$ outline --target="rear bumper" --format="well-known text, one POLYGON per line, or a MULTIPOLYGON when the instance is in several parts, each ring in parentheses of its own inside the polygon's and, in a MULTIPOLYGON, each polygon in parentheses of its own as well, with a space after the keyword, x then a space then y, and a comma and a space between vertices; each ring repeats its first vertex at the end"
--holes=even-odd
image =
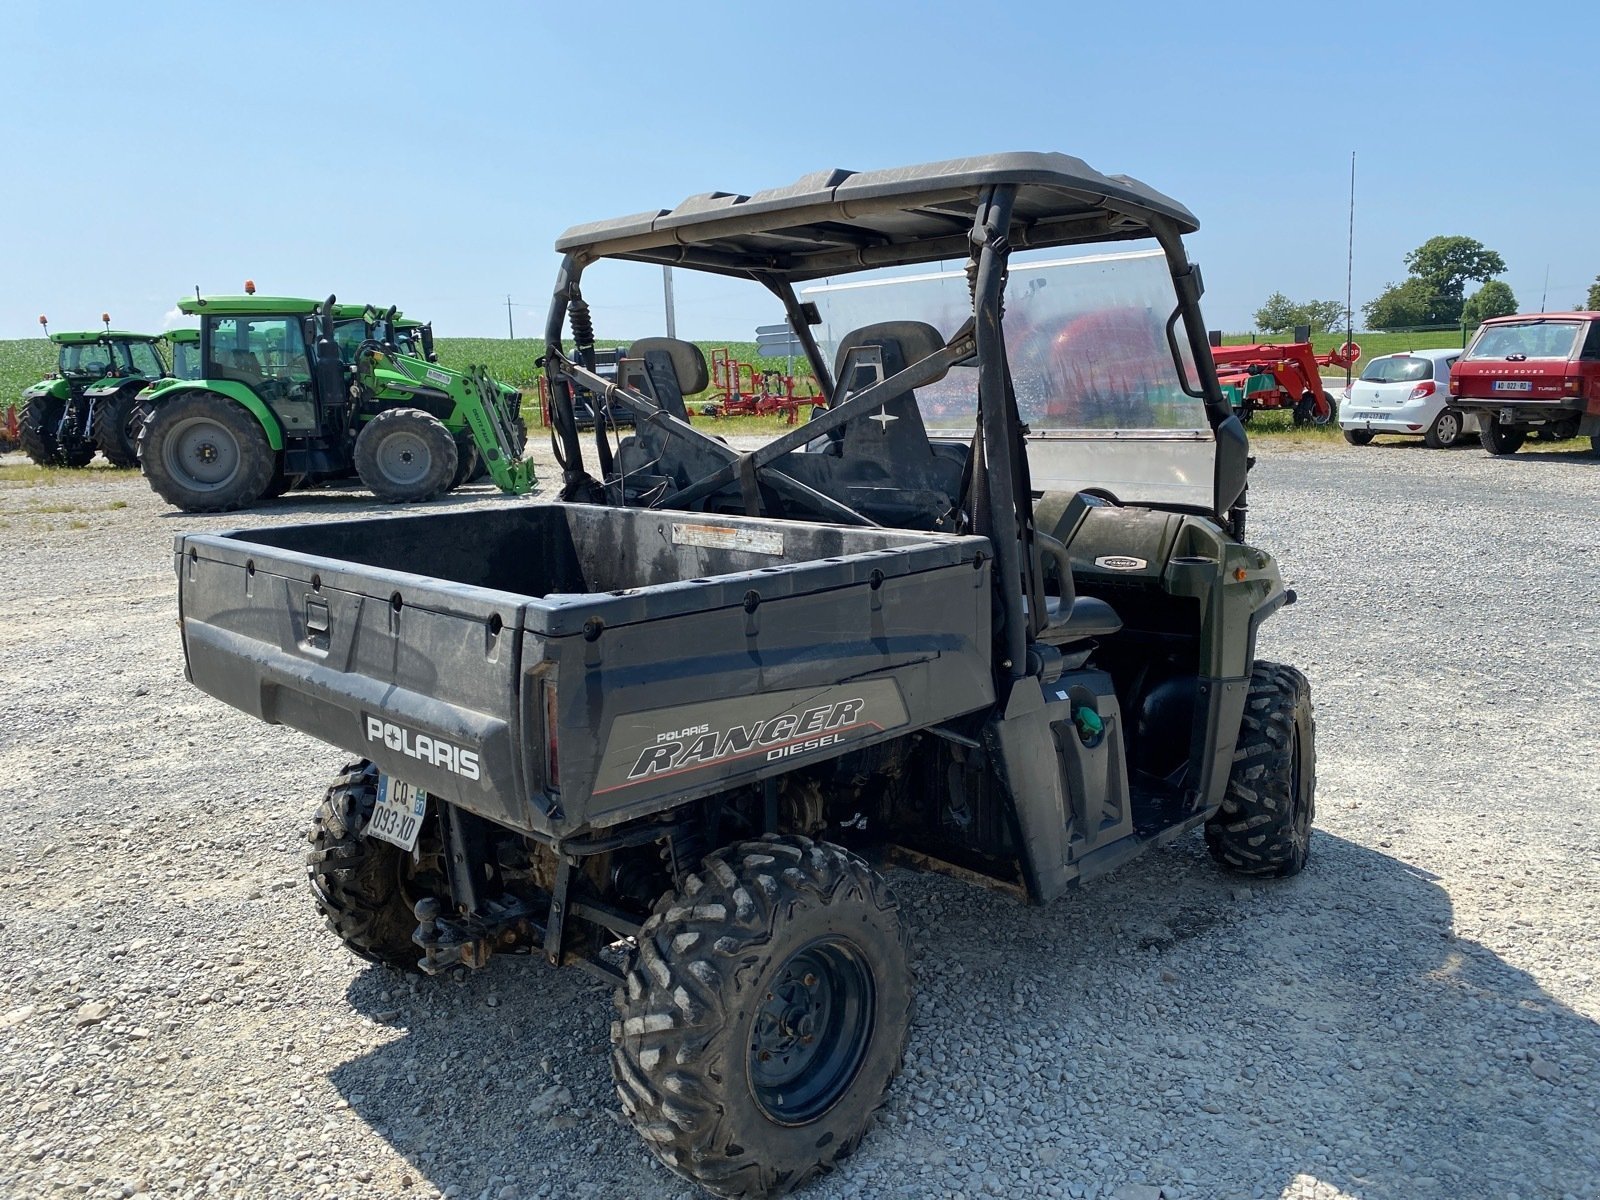
MULTIPOLYGON (((1358 402, 1344 401, 1339 413, 1339 426, 1344 430, 1417 436, 1423 435, 1448 405, 1436 396, 1392 407, 1362 406, 1358 402)), ((1475 418, 1464 412, 1464 432, 1475 433, 1479 428, 1475 418)))

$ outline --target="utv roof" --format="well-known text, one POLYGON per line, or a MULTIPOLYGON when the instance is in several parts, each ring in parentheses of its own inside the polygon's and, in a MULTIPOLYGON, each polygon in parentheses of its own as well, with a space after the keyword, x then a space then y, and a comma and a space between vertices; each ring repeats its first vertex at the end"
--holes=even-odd
POLYGON ((557 238, 556 249, 585 260, 610 257, 738 275, 759 272, 798 281, 854 270, 963 257, 981 190, 997 183, 1018 185, 1011 242, 1014 250, 1150 237, 1152 223, 1169 223, 1180 235, 1195 231, 1199 223, 1186 207, 1130 177, 1100 174, 1077 158, 1058 153, 1012 152, 867 172, 832 169, 807 174, 788 186, 744 195, 716 191, 691 197, 674 208, 575 226, 557 238))
POLYGON ((83 344, 91 344, 103 341, 120 341, 153 342, 159 340, 161 335, 115 330, 101 330, 91 331, 71 331, 48 334, 50 341, 60 345, 83 344))
POLYGON ((235 295, 180 299, 177 304, 181 312, 189 315, 218 314, 216 313, 310 315, 321 302, 317 300, 253 295, 235 295))

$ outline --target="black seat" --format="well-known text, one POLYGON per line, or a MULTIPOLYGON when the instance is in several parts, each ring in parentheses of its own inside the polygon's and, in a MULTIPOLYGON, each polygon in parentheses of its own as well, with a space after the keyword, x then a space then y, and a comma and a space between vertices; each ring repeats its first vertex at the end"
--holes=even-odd
POLYGON ((688 420, 685 398, 703 392, 709 384, 709 373, 705 358, 699 347, 690 342, 664 337, 638 339, 628 347, 625 358, 643 363, 650 394, 662 408, 678 418, 688 420))
POLYGON ((1119 631, 1123 625, 1122 620, 1108 603, 1095 597, 1075 596, 1066 604, 1061 597, 1047 595, 1046 612, 1050 624, 1039 634, 1039 640, 1047 644, 1058 645, 1091 638, 1107 637, 1119 631))

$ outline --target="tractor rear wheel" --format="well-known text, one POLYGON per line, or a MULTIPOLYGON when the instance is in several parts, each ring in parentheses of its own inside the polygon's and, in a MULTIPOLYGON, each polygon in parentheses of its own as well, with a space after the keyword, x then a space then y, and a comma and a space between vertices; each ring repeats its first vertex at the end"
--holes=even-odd
POLYGON ((306 835, 310 848, 306 855, 307 875, 314 899, 329 927, 351 951, 364 960, 416 972, 421 951, 411 939, 417 923, 412 910, 417 898, 447 899, 449 892, 442 868, 442 846, 431 824, 425 824, 414 856, 386 842, 361 836, 377 803, 378 769, 363 760, 348 764, 329 787, 306 835))
POLYGON ((116 467, 136 467, 138 463, 138 435, 144 419, 149 413, 136 390, 127 389, 97 403, 93 419, 93 439, 100 452, 116 467))
POLYGON ((1343 431, 1344 440, 1354 446, 1368 446, 1373 440, 1375 435, 1371 431, 1363 430, 1347 429, 1343 431))
POLYGON ((379 413, 368 421, 356 439, 354 451, 355 466, 360 480, 380 500, 387 502, 416 502, 432 499, 448 490, 456 476, 460 456, 454 437, 440 419, 417 408, 394 408, 379 413))
POLYGON ((1459 442, 1463 431, 1463 421, 1460 411, 1446 406, 1437 416, 1424 435, 1424 442, 1427 447, 1434 449, 1443 449, 1451 447, 1459 442))
POLYGON ((1205 825, 1205 841, 1214 859, 1227 870, 1244 875, 1281 877, 1298 873, 1307 862, 1314 814, 1315 770, 1315 723, 1308 681, 1296 668, 1258 659, 1251 675, 1231 773, 1221 808, 1205 825))
POLYGON ((1600 435, 1590 435, 1589 439, 1590 443, 1591 453, 1600 457, 1600 435))
POLYGON ((1486 451, 1492 456, 1501 456, 1513 454, 1523 446, 1527 436, 1526 431, 1502 425, 1498 420, 1491 417, 1483 417, 1481 421, 1480 441, 1486 451))
POLYGON ((19 438, 22 450, 39 466, 60 466, 56 431, 64 413, 65 401, 47 395, 34 397, 27 402, 19 419, 19 438))
POLYGON ((264 497, 279 467, 278 454, 273 450, 258 419, 235 400, 213 391, 185 391, 160 404, 143 424, 139 441, 141 469, 155 492, 177 508, 192 512, 221 512, 246 507, 264 497))
POLYGON ((712 853, 677 891, 666 893, 640 931, 637 954, 616 996, 618 1019, 612 1026, 613 1070, 622 1107, 653 1153, 673 1171, 719 1196, 767 1196, 796 1189, 849 1154, 860 1141, 900 1067, 909 1028, 913 984, 908 933, 887 883, 862 860, 837 847, 794 835, 740 843, 712 853))

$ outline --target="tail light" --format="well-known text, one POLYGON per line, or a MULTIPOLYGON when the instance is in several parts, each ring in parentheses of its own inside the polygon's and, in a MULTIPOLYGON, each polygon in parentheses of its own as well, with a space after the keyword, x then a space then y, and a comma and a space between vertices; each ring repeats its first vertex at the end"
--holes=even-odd
POLYGON ((1451 396, 1460 396, 1460 380, 1452 374, 1448 386, 1448 391, 1451 396))
POLYGON ((1409 399, 1413 401, 1423 399, 1436 393, 1436 384, 1430 380, 1421 383, 1413 389, 1409 399))
POLYGON ((1584 378, 1580 377, 1567 377, 1563 382, 1562 392, 1564 396, 1573 397, 1582 397, 1584 393, 1584 378))
POLYGON ((559 772, 558 715, 557 692, 555 682, 551 680, 543 683, 544 701, 545 764, 546 787, 551 790, 559 790, 559 772))

